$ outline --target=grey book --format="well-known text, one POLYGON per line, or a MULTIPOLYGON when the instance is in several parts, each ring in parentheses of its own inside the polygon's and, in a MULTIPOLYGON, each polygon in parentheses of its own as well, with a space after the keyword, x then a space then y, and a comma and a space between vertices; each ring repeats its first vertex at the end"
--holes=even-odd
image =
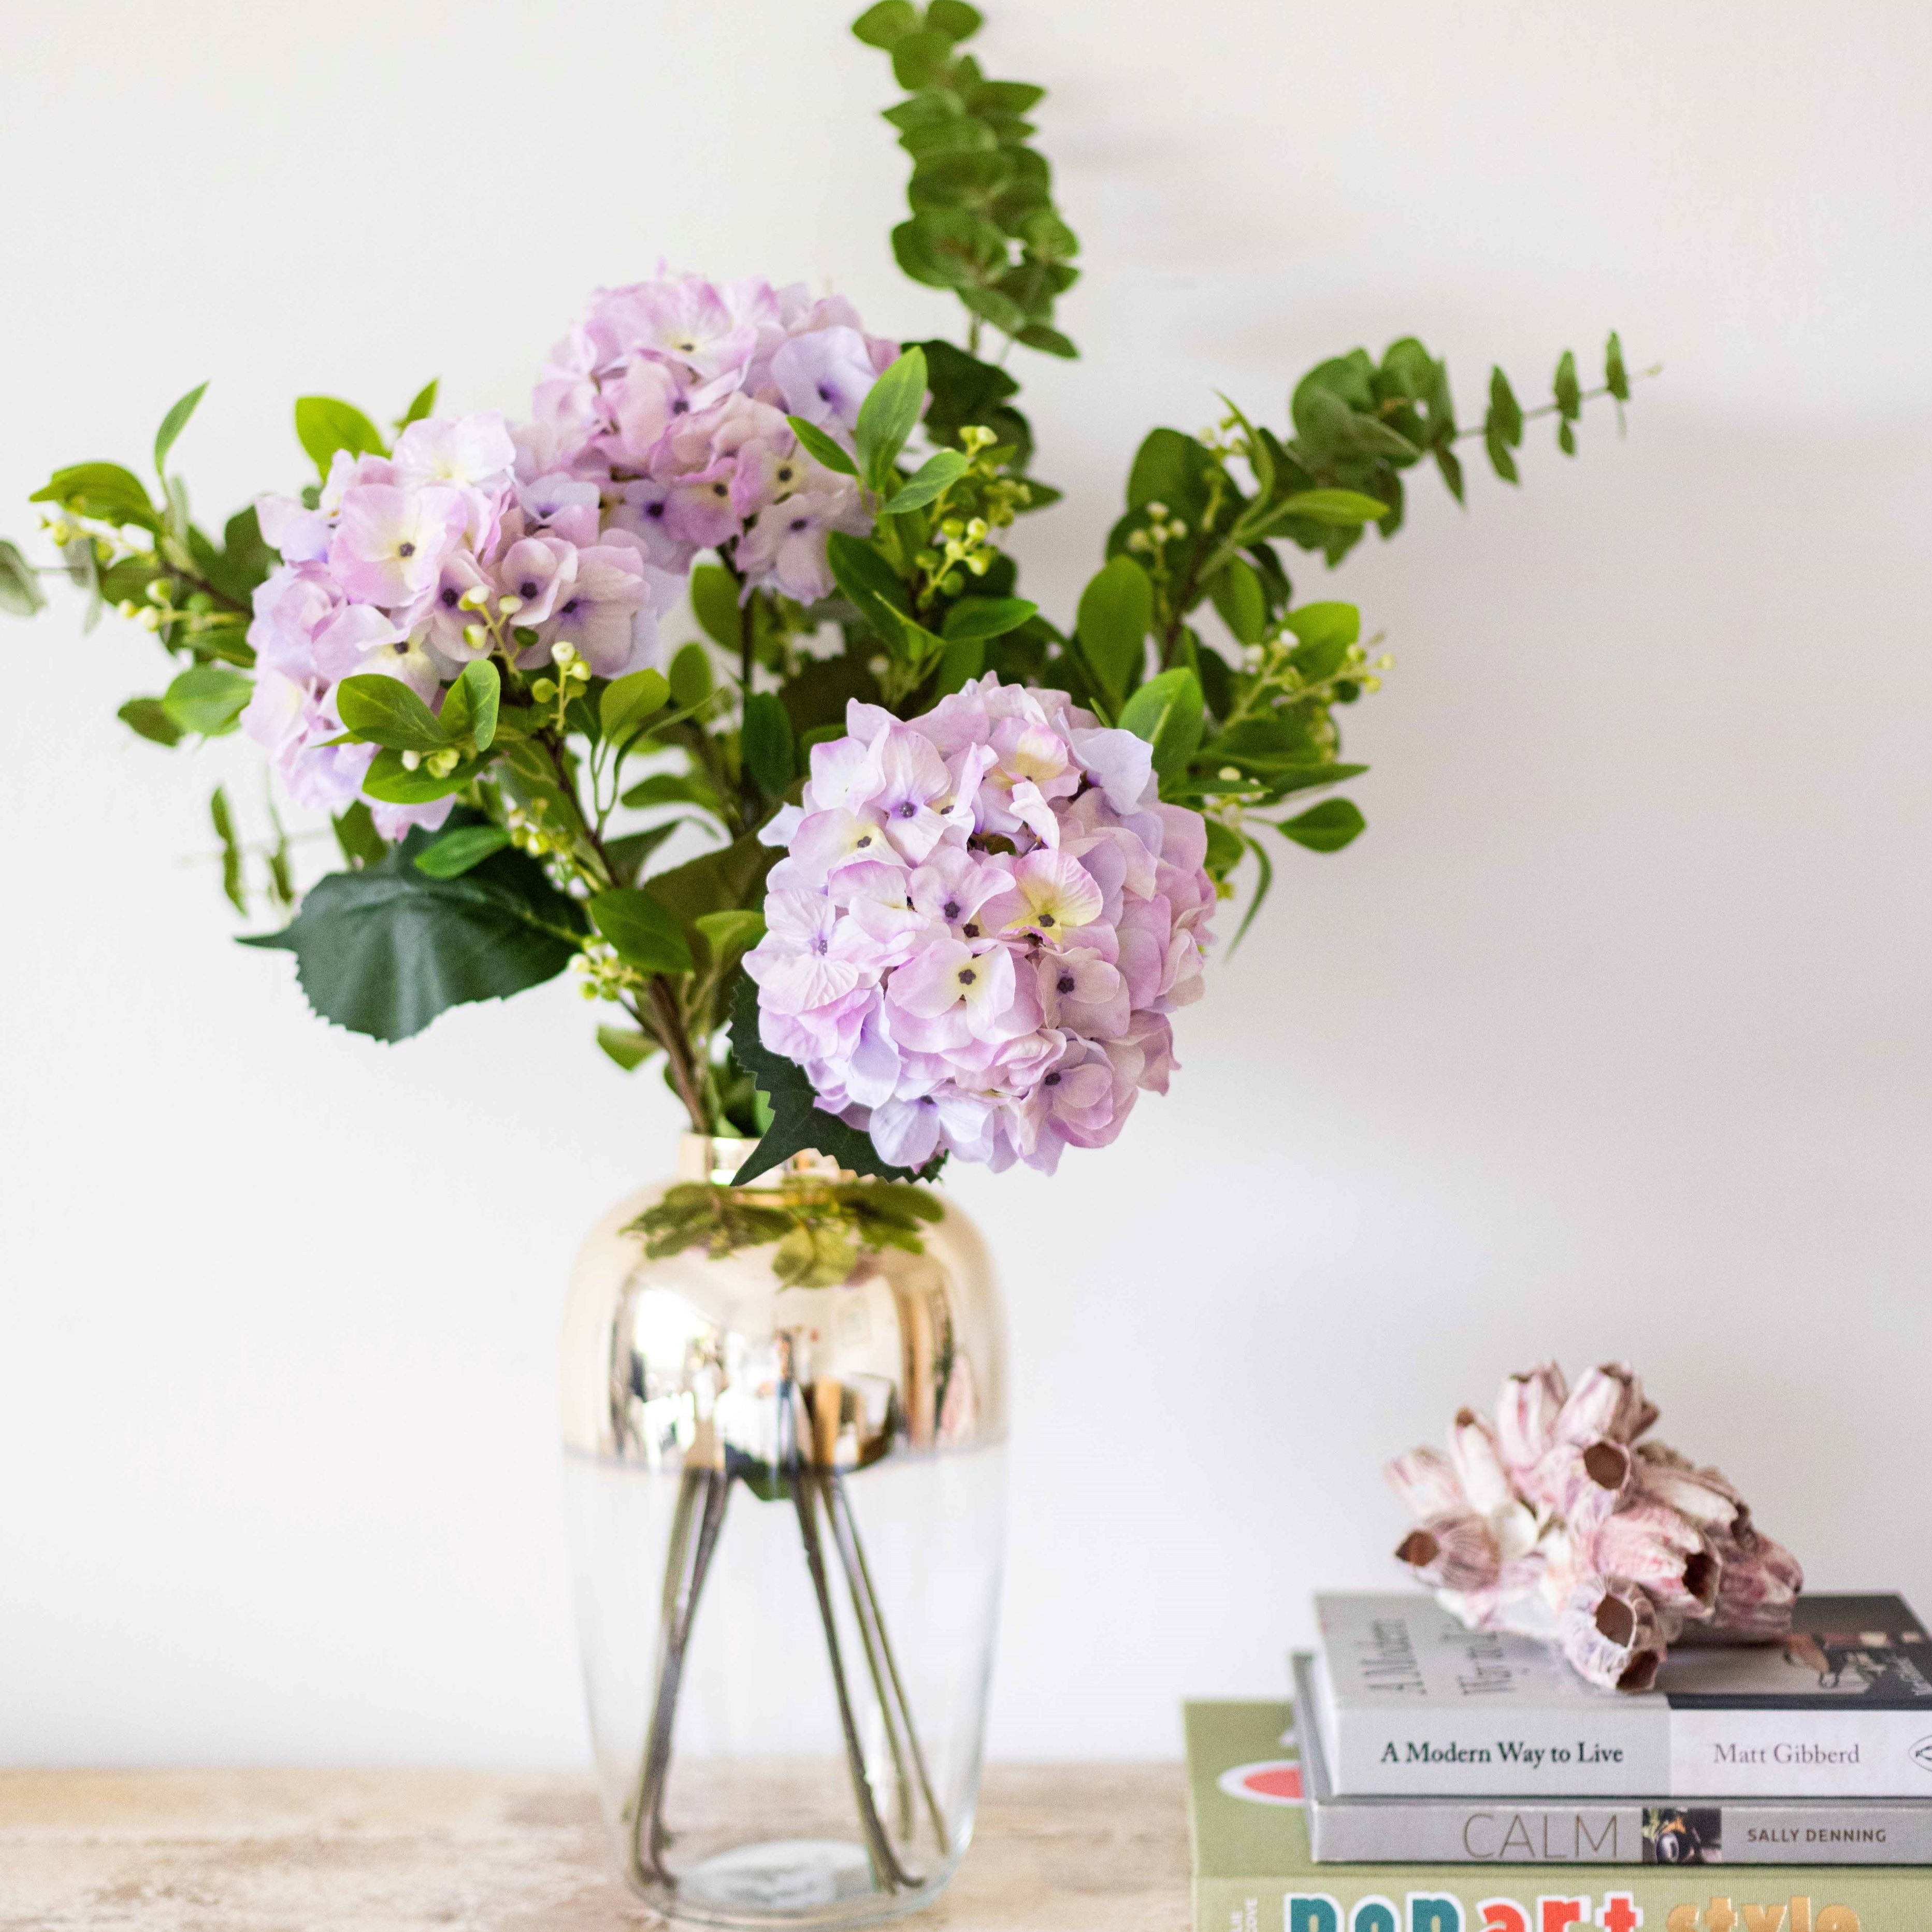
POLYGON ((1601 1802, 1497 1797, 1339 1796, 1332 1787, 1323 1748, 1322 1688, 1312 1654, 1298 1652, 1294 1660, 1297 1738, 1312 1856, 1318 1863, 1576 1864, 1932 1864, 1932 1789, 1924 1798, 1731 1799, 1683 1804, 1658 1796, 1601 1802))
POLYGON ((1600 1798, 1909 1798, 1932 1796, 1932 1639, 1902 1600, 1892 1595, 1802 1596, 1791 1637, 1780 1642, 1676 1646, 1652 1691, 1635 1695, 1599 1690, 1579 1678, 1552 1647, 1512 1634, 1469 1630, 1429 1597, 1415 1594, 1318 1595, 1324 1749, 1334 1790, 1341 1796, 1600 1798))

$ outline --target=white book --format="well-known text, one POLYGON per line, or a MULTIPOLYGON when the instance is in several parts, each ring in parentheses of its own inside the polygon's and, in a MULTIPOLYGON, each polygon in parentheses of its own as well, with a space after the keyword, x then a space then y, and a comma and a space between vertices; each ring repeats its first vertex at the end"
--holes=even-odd
POLYGON ((1301 1792, 1306 1809, 1311 1855, 1318 1863, 1603 1864, 1932 1864, 1932 1788, 1918 1798, 1736 1798, 1682 1801, 1663 1798, 1558 1799, 1547 1797, 1337 1796, 1330 1783, 1322 1744, 1322 1695, 1311 1654, 1294 1657, 1301 1792))
POLYGON ((1674 1647, 1652 1692, 1620 1694, 1585 1684, 1552 1647, 1512 1634, 1470 1631, 1430 1597, 1410 1594, 1318 1595, 1322 1742, 1336 1795, 1596 1797, 1914 1797, 1932 1795, 1932 1639, 1900 1598, 1886 1595, 1801 1597, 1793 1637, 1783 1642, 1674 1647))

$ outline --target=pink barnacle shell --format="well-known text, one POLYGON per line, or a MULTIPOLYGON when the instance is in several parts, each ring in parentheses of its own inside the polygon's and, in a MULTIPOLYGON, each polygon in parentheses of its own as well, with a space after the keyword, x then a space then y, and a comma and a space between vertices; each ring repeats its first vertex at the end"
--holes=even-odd
POLYGON ((1459 1592, 1477 1588, 1492 1582, 1498 1574, 1499 1556, 1494 1536, 1486 1521, 1467 1510, 1432 1517, 1409 1532, 1395 1552, 1397 1559, 1409 1567, 1420 1581, 1436 1588, 1459 1592))
POLYGON ((1514 1473, 1530 1469, 1546 1454, 1555 1443, 1556 1424, 1568 1394, 1567 1382, 1560 1367, 1552 1361, 1506 1378, 1498 1396, 1496 1424, 1496 1442, 1504 1464, 1514 1473))
POLYGON ((1596 1532, 1592 1550, 1598 1572, 1640 1586, 1661 1609, 1692 1621, 1708 1617, 1718 1598, 1724 1564, 1696 1524, 1666 1504, 1641 1501, 1612 1515, 1596 1532))
POLYGON ((1558 1419, 1556 1433, 1560 1440, 1582 1442, 1604 1436, 1623 1443, 1631 1443, 1656 1420, 1659 1410, 1644 1397, 1640 1382, 1628 1366, 1611 1363, 1589 1370, 1570 1393, 1558 1419))
POLYGON ((1628 1448, 1606 1436, 1586 1443, 1559 1444, 1538 1472, 1553 1492, 1553 1505, 1574 1535, 1589 1535, 1628 1499, 1634 1486, 1633 1458, 1628 1448))
POLYGON ((1803 1585, 1802 1569, 1791 1552, 1746 1524, 1740 1534, 1713 1538, 1724 1564, 1713 1618, 1713 1628, 1726 1635, 1772 1638, 1787 1634, 1792 1628, 1793 1604, 1803 1585))
POLYGON ((1487 1419, 1466 1407, 1457 1412, 1450 1433, 1450 1454, 1462 1490, 1470 1507, 1484 1516, 1492 1516, 1514 1500, 1514 1488, 1498 1449, 1493 1429, 1487 1419))
POLYGON ((1657 1624, 1654 1607, 1643 1591, 1628 1583, 1592 1578, 1580 1583, 1558 1616, 1559 1642, 1570 1664, 1588 1681, 1605 1688, 1634 1693, 1651 1689, 1664 1655, 1664 1641, 1657 1624))
POLYGON ((1424 1519, 1462 1510, 1468 1506, 1454 1467, 1442 1450, 1424 1446, 1392 1459, 1384 1468, 1385 1478, 1414 1518, 1424 1519))
POLYGON ((1677 1510, 1709 1530, 1731 1529, 1748 1515, 1737 1491, 1715 1469, 1697 1469, 1684 1458, 1659 1443, 1648 1442, 1637 1446, 1636 1476, 1639 1486, 1646 1494, 1677 1510))

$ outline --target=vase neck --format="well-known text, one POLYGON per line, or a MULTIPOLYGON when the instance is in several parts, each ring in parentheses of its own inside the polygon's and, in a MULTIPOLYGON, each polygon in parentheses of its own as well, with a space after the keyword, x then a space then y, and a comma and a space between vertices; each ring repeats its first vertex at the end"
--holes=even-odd
MULTIPOLYGON (((716 1186, 729 1186, 739 1168, 749 1159, 759 1142, 754 1139, 706 1136, 688 1132, 680 1136, 676 1178, 681 1182, 704 1182, 716 1186)), ((794 1154, 746 1184, 751 1189, 777 1189, 806 1178, 824 1180, 853 1178, 832 1160, 811 1151, 794 1154)))

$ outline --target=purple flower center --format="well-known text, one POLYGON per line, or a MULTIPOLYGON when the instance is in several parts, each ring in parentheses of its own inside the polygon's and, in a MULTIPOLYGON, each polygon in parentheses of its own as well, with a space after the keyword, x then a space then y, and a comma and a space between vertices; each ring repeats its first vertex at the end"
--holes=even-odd
POLYGON ((1049 1087, 1056 1086, 1060 1083, 1061 1076, 1058 1071, 1048 1073, 1044 1078, 1042 1084, 1049 1087))
POLYGON ((535 599, 538 594, 538 586, 535 580, 526 579, 519 586, 519 596, 526 601, 535 599))
POLYGON ((650 503, 646 506, 646 513, 648 517, 655 519, 662 519, 664 512, 664 506, 662 502, 650 503))
POLYGON ((1072 975, 1062 975, 1057 982, 1057 991, 1063 995, 1072 994, 1076 991, 1076 982, 1072 975))
POLYGON ((968 922, 962 928, 963 934, 968 938, 976 938, 980 936, 980 928, 976 922, 968 922))
POLYGON ((962 969, 957 975, 958 982, 963 986, 970 986, 974 983, 976 979, 976 974, 974 969, 968 968, 962 969))
POLYGON ((802 517, 793 519, 789 526, 790 530, 794 532, 802 532, 808 527, 808 519, 802 517))
POLYGON ((919 809, 917 804, 914 801, 908 800, 902 802, 896 808, 897 814, 903 819, 909 819, 917 815, 919 809))
POLYGON ((820 934, 814 937, 812 944, 812 949, 814 953, 820 956, 826 955, 829 950, 829 940, 826 936, 820 934))
POLYGON ((399 557, 407 559, 415 554, 416 548, 413 542, 406 541, 399 544, 398 552, 399 557))
POLYGON ((580 600, 574 596, 562 607, 561 615, 567 616, 573 613, 578 607, 580 600))
POLYGON ((682 398, 674 400, 671 406, 671 414, 681 415, 688 412, 690 406, 688 401, 682 398))
POLYGON ((1042 913, 1039 916, 1037 922, 1041 927, 1052 927, 1055 922, 1054 916, 1049 913, 1042 913))
POLYGON ((459 592, 453 587, 447 587, 442 592, 440 600, 445 608, 454 608, 460 602, 459 592))
POLYGON ((942 915, 949 922, 959 917, 961 908, 957 902, 949 900, 942 908, 942 915))

